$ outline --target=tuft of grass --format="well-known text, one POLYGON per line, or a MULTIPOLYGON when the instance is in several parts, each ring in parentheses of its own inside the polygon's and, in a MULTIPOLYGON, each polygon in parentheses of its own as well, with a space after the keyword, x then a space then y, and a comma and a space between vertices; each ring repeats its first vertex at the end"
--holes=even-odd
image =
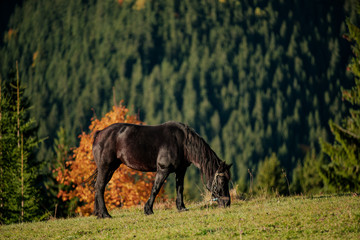
POLYGON ((113 219, 96 219, 94 216, 52 220, 44 222, 25 223, 0 226, 0 239, 270 239, 360 239, 360 196, 355 195, 323 195, 307 197, 303 196, 263 198, 253 198, 247 201, 235 200, 230 208, 217 208, 216 204, 206 201, 188 204, 189 211, 183 212, 177 212, 174 202, 154 205, 155 215, 145 216, 142 207, 137 207, 130 209, 121 209, 111 212, 113 219))

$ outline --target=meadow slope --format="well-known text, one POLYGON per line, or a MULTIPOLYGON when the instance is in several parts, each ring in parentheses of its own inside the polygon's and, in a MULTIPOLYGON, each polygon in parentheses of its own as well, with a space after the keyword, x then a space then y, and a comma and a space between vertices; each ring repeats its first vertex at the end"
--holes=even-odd
POLYGON ((112 211, 113 219, 98 220, 94 217, 81 217, 66 219, 49 220, 49 221, 0 226, 0 239, 297 239, 360 239, 360 195, 353 194, 351 195, 306 197, 302 196, 274 198, 259 198, 246 201, 235 201, 230 208, 224 209, 202 203, 188 205, 190 211, 178 213, 175 206, 155 205, 155 214, 151 216, 145 216, 141 207, 112 211))

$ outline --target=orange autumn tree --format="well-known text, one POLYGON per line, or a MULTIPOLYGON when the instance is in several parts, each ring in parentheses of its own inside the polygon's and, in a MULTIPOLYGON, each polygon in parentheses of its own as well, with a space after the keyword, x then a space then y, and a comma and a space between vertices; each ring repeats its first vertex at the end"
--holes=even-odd
MULTIPOLYGON (((118 106, 114 106, 111 111, 104 116, 101 120, 94 118, 91 120, 91 124, 89 128, 90 132, 87 134, 83 132, 79 137, 80 141, 79 147, 73 149, 73 155, 67 160, 65 169, 59 167, 55 170, 57 173, 57 183, 65 185, 64 189, 68 188, 72 190, 59 190, 58 197, 65 201, 77 198, 79 202, 78 206, 75 211, 81 215, 86 216, 90 215, 93 211, 94 205, 94 188, 84 183, 92 174, 96 168, 92 152, 93 138, 96 131, 101 130, 114 123, 123 123, 144 124, 137 119, 136 115, 129 115, 129 110, 120 103, 118 106)), ((107 186, 105 193, 105 202, 109 210, 119 207, 128 207, 145 203, 150 195, 152 184, 156 173, 146 173, 133 170, 121 164, 114 174, 107 186)), ((163 189, 158 197, 162 198, 163 194, 163 189)))

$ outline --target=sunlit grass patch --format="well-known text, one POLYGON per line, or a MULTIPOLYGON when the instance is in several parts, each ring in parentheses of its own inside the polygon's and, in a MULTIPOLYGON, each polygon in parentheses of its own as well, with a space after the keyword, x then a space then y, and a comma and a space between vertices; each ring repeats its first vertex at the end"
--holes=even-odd
POLYGON ((155 205, 154 214, 145 217, 142 206, 126 209, 120 209, 112 211, 113 219, 97 219, 93 216, 53 220, 45 222, 40 222, 8 225, 0 227, 0 239, 269 239, 340 239, 360 239, 360 197, 356 195, 330 196, 321 195, 308 197, 307 196, 256 198, 244 201, 238 200, 234 201, 230 208, 219 208, 213 203, 206 201, 186 204, 190 211, 178 212, 173 202, 155 205))

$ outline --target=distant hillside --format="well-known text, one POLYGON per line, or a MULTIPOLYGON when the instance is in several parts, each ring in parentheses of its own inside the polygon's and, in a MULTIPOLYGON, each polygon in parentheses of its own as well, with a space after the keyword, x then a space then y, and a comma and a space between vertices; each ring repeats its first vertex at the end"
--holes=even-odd
MULTIPOLYGON (((20 77, 26 87, 25 92, 32 102, 31 114, 39 124, 38 135, 47 138, 38 152, 38 158, 48 162, 54 159, 53 144, 58 128, 63 127, 70 138, 72 147, 77 144, 77 135, 86 130, 94 111, 98 117, 109 111, 113 103, 113 86, 116 94, 116 101, 122 100, 148 124, 156 124, 170 120, 182 121, 190 125, 204 137, 221 158, 234 164, 232 175, 234 181, 247 177, 247 169, 256 168, 257 164, 272 153, 276 153, 285 169, 290 172, 309 151, 318 149, 318 137, 327 138, 329 119, 339 120, 346 107, 341 100, 340 86, 348 86, 351 82, 346 74, 346 67, 350 53, 348 44, 341 36, 346 32, 345 17, 352 16, 355 10, 352 6, 355 1, 261 1, 220 1, 214 0, 186 1, 143 1, 136 3, 132 1, 27 0, 11 16, 0 54, 1 75, 5 78, 19 59, 20 77)), ((198 173, 192 168, 187 177, 192 178, 198 173)))

